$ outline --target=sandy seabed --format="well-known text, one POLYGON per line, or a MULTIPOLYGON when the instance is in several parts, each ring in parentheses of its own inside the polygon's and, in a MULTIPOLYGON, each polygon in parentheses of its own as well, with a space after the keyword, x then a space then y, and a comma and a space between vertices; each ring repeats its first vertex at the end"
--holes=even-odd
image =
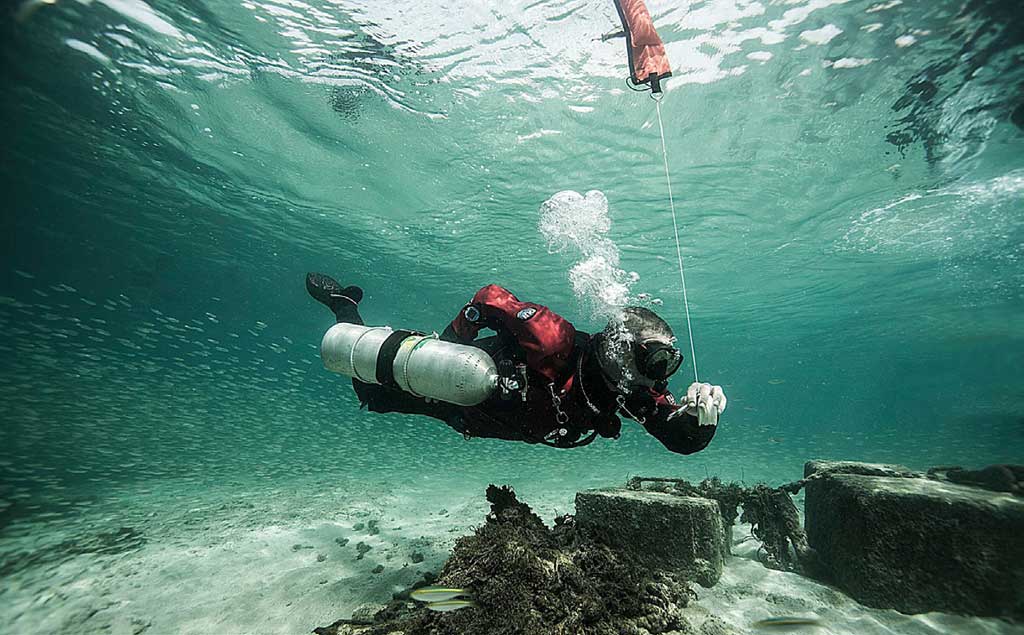
MULTIPOLYGON (((430 571, 439 571, 456 539, 481 523, 488 507, 479 484, 427 477, 399 483, 315 480, 261 487, 232 484, 200 489, 170 481, 125 497, 90 506, 71 518, 27 519, 6 528, 0 540, 4 584, 0 590, 0 633, 163 634, 304 633, 348 615, 362 603, 386 601, 430 571)), ((729 559, 720 582, 711 589, 696 588, 699 599, 685 610, 692 624, 700 625, 712 615, 745 633, 757 619, 779 615, 818 616, 826 625, 813 632, 838 635, 1023 634, 1024 627, 997 620, 932 613, 911 616, 863 607, 835 590, 796 575, 766 569, 756 560, 757 542, 749 538, 749 526, 734 529, 733 557, 729 559)), ((561 488, 522 493, 522 497, 549 523, 556 514, 571 511, 573 493, 561 488)))

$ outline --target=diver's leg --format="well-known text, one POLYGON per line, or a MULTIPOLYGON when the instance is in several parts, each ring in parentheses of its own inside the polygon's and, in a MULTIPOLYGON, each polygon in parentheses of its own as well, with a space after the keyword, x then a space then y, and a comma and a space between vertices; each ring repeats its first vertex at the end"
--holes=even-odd
POLYGON ((376 384, 369 384, 353 379, 353 386, 362 406, 372 412, 381 413, 388 413, 393 412, 405 414, 425 415, 441 420, 447 423, 456 418, 462 408, 456 405, 438 401, 429 401, 398 389, 376 384))
POLYGON ((342 287, 336 280, 324 274, 316 273, 308 273, 306 277, 306 287, 308 292, 312 297, 326 306, 334 313, 338 322, 354 323, 360 325, 364 323, 358 311, 358 304, 363 296, 363 290, 357 286, 342 287))
MULTIPOLYGON (((447 422, 451 420, 458 414, 460 407, 442 402, 430 402, 395 388, 353 380, 353 386, 362 407, 367 407, 370 411, 381 413, 393 412, 425 415, 447 422)), ((306 277, 306 289, 312 297, 326 306, 334 313, 338 322, 352 323, 360 325, 364 323, 358 311, 358 304, 363 296, 362 290, 357 286, 342 287, 336 280, 324 274, 316 273, 308 273, 306 277)))

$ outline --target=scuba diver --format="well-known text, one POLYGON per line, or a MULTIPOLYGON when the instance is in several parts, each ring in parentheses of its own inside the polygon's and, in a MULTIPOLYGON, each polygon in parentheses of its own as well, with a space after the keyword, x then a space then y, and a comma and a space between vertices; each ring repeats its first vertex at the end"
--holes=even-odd
MULTIPOLYGON (((626 307, 602 332, 592 335, 577 331, 572 324, 543 305, 522 302, 506 289, 493 284, 481 288, 438 337, 440 341, 476 347, 470 354, 483 358, 490 372, 488 389, 472 406, 419 396, 404 390, 396 369, 402 366, 409 391, 409 358, 421 343, 438 341, 412 332, 350 325, 364 325, 357 308, 364 294, 358 286, 343 286, 325 274, 307 273, 306 282, 308 294, 331 310, 338 323, 324 336, 325 348, 335 329, 353 333, 335 356, 351 380, 360 404, 371 412, 419 414, 439 419, 466 437, 500 438, 565 448, 584 446, 599 436, 612 439, 620 437, 620 415, 635 421, 673 453, 692 454, 709 445, 727 401, 720 386, 694 382, 681 405, 667 389, 667 381, 684 360, 669 325, 652 311, 641 307, 626 307), (358 372, 358 357, 368 358, 368 372, 358 372), (497 335, 476 339, 483 328, 493 330, 497 335), (373 338, 372 359, 362 353, 373 338)), ((434 357, 430 381, 447 383, 446 390, 462 390, 468 381, 442 376, 440 362, 434 357)))

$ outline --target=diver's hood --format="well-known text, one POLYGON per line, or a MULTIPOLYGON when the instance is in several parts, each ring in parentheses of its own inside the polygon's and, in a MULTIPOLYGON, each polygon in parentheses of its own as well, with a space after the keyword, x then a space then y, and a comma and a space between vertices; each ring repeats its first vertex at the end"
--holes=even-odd
POLYGON ((641 307, 626 307, 619 316, 613 318, 602 332, 596 336, 596 355, 605 378, 618 392, 627 393, 643 387, 649 388, 663 382, 677 370, 683 361, 682 353, 674 346, 675 337, 671 327, 651 310, 641 307))

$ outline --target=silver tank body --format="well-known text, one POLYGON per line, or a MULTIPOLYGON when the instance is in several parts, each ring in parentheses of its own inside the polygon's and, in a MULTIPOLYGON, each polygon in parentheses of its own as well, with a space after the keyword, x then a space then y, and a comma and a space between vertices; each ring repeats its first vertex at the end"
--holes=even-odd
MULTIPOLYGON (((393 361, 393 371, 396 382, 405 391, 420 397, 426 397, 464 406, 476 405, 487 399, 496 388, 498 376, 496 365, 491 357, 479 348, 439 340, 432 336, 413 335, 405 339, 400 345, 393 361)), ((354 378, 366 383, 379 383, 376 379, 377 358, 384 342, 393 331, 390 327, 371 327, 339 322, 326 332, 321 342, 321 354, 324 365, 328 370, 354 378)))

